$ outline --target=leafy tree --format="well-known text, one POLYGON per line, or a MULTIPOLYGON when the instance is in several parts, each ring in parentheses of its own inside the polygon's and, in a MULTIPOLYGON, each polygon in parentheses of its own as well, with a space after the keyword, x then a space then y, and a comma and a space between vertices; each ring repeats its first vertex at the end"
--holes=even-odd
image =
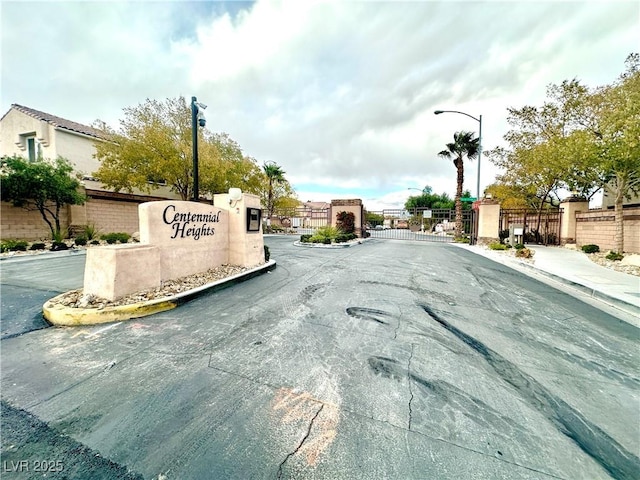
MULTIPOLYGON (((96 142, 96 158, 101 161, 101 166, 94 175, 107 186, 117 191, 124 190, 130 192, 135 188, 148 193, 157 188, 157 183, 166 183, 185 200, 191 199, 193 191, 193 157, 191 116, 190 105, 183 96, 162 102, 148 99, 139 105, 126 108, 118 130, 109 129, 103 122, 94 126, 102 128, 110 142, 96 142)), ((233 186, 252 193, 257 193, 260 175, 259 168, 254 160, 243 156, 240 146, 226 134, 211 133, 204 128, 198 128, 199 183, 202 191, 212 194, 226 191, 233 186)))
POLYGON ((465 156, 469 159, 473 159, 477 158, 479 150, 479 138, 474 138, 474 133, 461 131, 454 134, 454 142, 446 144, 446 150, 441 151, 438 155, 444 158, 451 160, 452 158, 457 171, 457 183, 455 199, 455 208, 456 212, 455 219, 455 238, 461 238, 463 233, 462 218, 462 211, 463 209, 461 199, 463 191, 464 177, 464 165, 463 160, 465 156))
POLYGON ((593 176, 600 177, 606 193, 613 196, 616 228, 615 233, 616 251, 624 252, 623 202, 625 197, 640 193, 640 54, 630 54, 626 61, 626 70, 614 84, 597 89, 591 97, 592 115, 587 117, 594 120, 591 125, 591 156, 593 176))
POLYGON ((640 191, 640 84, 640 55, 632 54, 626 59, 626 71, 613 84, 591 90, 574 80, 547 88, 547 100, 540 108, 528 106, 518 110, 509 108, 509 123, 516 127, 504 136, 510 145, 509 149, 497 148, 489 153, 489 158, 505 171, 498 179, 498 184, 519 196, 519 200, 528 203, 533 201, 540 212, 546 205, 559 203, 558 191, 563 187, 589 199, 602 188, 614 198, 616 221, 616 249, 623 251, 623 232, 622 207, 624 198, 640 191))
POLYGON ((415 196, 410 196, 405 203, 405 209, 409 211, 419 208, 440 209, 450 209, 454 208, 454 200, 451 199, 447 193, 437 194, 432 193, 432 188, 429 186, 425 186, 421 195, 415 196))
POLYGON ((34 162, 30 162, 17 156, 1 158, 0 193, 3 201, 11 201, 14 206, 21 207, 27 210, 38 210, 50 230, 52 239, 60 242, 64 237, 61 231, 60 216, 62 207, 69 204, 74 205, 84 204, 85 198, 78 190, 80 185, 79 181, 71 176, 73 168, 66 159, 60 158, 52 163, 39 159, 34 162))

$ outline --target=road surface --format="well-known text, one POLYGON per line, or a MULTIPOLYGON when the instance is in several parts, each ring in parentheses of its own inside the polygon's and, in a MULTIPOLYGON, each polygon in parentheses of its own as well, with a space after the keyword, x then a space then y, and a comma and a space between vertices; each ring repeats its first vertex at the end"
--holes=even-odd
POLYGON ((39 328, 36 312, 43 301, 61 291, 81 286, 83 259, 79 257, 2 264, 2 478, 42 478, 33 471, 45 462, 49 478, 240 479, 314 478, 319 479, 573 479, 638 478, 640 438, 638 329, 562 292, 455 245, 374 239, 348 249, 295 248, 292 237, 267 237, 272 256, 279 264, 274 271, 192 301, 177 309, 142 319, 84 328, 39 328))

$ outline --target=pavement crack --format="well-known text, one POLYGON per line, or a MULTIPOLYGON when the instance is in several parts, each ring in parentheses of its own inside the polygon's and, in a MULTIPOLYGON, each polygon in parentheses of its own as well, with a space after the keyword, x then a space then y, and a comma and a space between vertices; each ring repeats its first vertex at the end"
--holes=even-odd
POLYGON ((321 404, 318 410, 313 417, 310 422, 306 434, 302 439, 294 451, 288 454, 285 458, 280 464, 278 470, 276 479, 281 479, 283 474, 283 468, 286 462, 293 456, 301 449, 303 445, 310 435, 315 421, 324 407, 324 404, 321 404))
POLYGON ((407 375, 408 380, 408 384, 410 396, 408 404, 409 413, 408 422, 408 430, 411 431, 412 421, 412 403, 414 396, 412 389, 411 363, 414 352, 414 344, 411 344, 411 351, 408 362, 407 375))

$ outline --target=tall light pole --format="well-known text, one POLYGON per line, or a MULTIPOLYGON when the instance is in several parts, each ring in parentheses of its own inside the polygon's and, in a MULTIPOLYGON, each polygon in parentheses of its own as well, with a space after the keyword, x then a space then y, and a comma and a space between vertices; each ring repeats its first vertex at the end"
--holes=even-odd
POLYGON ((199 200, 199 183, 198 160, 198 132, 197 130, 198 126, 203 127, 205 126, 206 122, 203 111, 207 106, 201 103, 197 102, 197 98, 193 95, 191 103, 192 124, 193 172, 193 201, 198 202, 199 200))
POLYGON ((479 115, 479 119, 467 113, 459 111, 443 110, 437 110, 433 113, 437 115, 444 113, 455 113, 464 115, 473 119, 479 123, 479 139, 478 158, 477 181, 477 200, 481 199, 480 194, 480 170, 481 166, 482 146, 482 115, 479 115))

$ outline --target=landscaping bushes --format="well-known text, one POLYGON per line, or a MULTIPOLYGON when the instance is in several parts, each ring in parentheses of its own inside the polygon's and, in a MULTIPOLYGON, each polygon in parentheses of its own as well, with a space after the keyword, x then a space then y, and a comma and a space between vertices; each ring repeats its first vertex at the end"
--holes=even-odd
POLYGON ((120 232, 113 233, 103 234, 100 238, 105 241, 109 244, 120 243, 127 243, 131 237, 128 233, 120 232))
POLYGON ((581 248, 583 252, 588 254, 592 253, 596 253, 600 251, 600 249, 598 245, 592 244, 586 244, 588 245, 583 245, 581 248))

